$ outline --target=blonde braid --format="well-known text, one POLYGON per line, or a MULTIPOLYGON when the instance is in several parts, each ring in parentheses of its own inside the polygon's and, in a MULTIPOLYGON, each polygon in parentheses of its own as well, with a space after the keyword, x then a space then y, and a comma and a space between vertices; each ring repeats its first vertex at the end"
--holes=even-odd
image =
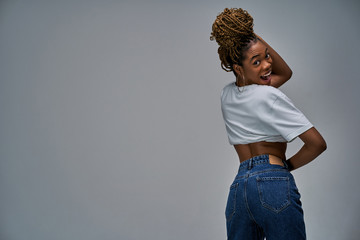
POLYGON ((241 62, 243 58, 243 53, 245 49, 251 41, 257 38, 253 31, 253 19, 251 15, 246 11, 240 8, 230 8, 232 9, 225 8, 223 12, 218 15, 215 21, 212 26, 212 32, 209 40, 216 40, 219 46, 218 51, 222 69, 228 72, 233 70, 232 64, 241 62))

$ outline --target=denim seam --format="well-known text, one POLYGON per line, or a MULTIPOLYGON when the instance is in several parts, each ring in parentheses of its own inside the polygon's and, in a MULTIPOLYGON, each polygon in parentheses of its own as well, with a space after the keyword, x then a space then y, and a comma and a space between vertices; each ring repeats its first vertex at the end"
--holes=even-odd
MULTIPOLYGON (((260 160, 254 161, 254 160, 252 161, 251 166, 253 167, 261 164, 268 163, 269 163, 269 160, 267 159, 262 159, 260 160)), ((241 167, 241 164, 239 168, 241 169, 246 168, 248 168, 248 165, 242 165, 241 167)))
POLYGON ((231 191, 233 188, 235 192, 234 193, 233 205, 233 210, 231 214, 228 218, 227 221, 231 221, 236 211, 236 206, 237 194, 238 186, 239 184, 237 183, 235 184, 233 184, 230 188, 231 191))
POLYGON ((290 172, 286 169, 269 169, 265 170, 254 172, 249 175, 250 177, 256 175, 263 173, 272 172, 290 172))
POLYGON ((286 169, 268 169, 266 170, 258 171, 248 174, 250 173, 243 174, 245 175, 237 176, 235 179, 235 180, 242 179, 246 177, 251 177, 255 175, 262 174, 260 173, 275 172, 288 172, 288 170, 286 169))
POLYGON ((246 204, 246 208, 251 219, 257 224, 256 220, 254 219, 253 215, 250 210, 247 199, 247 193, 246 195, 247 187, 246 189, 247 183, 247 177, 244 182, 244 197, 243 195, 246 204))

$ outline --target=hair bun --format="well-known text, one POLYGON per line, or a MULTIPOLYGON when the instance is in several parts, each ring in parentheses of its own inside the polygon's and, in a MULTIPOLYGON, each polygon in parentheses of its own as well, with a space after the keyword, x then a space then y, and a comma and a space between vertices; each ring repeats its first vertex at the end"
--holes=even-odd
POLYGON ((223 12, 218 15, 215 21, 212 26, 212 31, 210 39, 215 41, 220 45, 229 45, 229 41, 240 41, 244 38, 254 35, 253 28, 253 19, 251 15, 247 11, 240 8, 225 8, 223 12))
MULTIPOLYGON (((209 40, 216 40, 219 46, 218 53, 219 51, 219 56, 222 52, 226 51, 232 61, 233 62, 237 62, 240 56, 239 49, 240 48, 247 45, 255 36, 253 29, 253 19, 251 15, 245 10, 241 8, 225 8, 224 11, 217 16, 215 21, 212 26, 212 32, 209 40)), ((227 71, 232 71, 232 63, 226 61, 220 56, 222 62, 222 68, 227 71)))

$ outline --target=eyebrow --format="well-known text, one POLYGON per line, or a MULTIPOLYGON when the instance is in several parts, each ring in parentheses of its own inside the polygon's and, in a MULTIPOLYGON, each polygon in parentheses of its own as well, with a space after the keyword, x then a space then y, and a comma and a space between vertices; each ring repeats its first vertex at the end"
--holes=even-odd
MULTIPOLYGON (((261 55, 259 54, 252 56, 250 60, 250 62, 255 58, 261 55)), ((267 47, 265 50, 265 54, 268 50, 268 49, 267 47)))

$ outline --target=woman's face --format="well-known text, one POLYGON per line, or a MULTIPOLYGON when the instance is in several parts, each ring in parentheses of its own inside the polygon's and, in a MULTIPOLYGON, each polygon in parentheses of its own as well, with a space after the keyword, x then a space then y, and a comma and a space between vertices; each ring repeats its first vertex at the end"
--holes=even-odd
POLYGON ((249 49, 245 52, 245 56, 243 62, 243 66, 239 66, 240 68, 234 68, 239 70, 238 75, 240 74, 239 80, 241 85, 248 85, 252 84, 265 85, 270 85, 271 81, 272 60, 270 55, 269 55, 267 47, 259 40, 257 42, 253 43, 249 49))

